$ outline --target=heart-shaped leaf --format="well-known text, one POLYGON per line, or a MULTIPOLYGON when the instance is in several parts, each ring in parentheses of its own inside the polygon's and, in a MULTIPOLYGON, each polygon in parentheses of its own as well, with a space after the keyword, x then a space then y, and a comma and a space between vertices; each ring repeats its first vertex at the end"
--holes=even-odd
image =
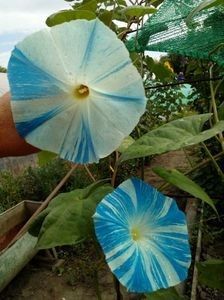
POLYGON ((60 194, 52 200, 47 209, 40 214, 29 230, 31 234, 36 235, 39 230, 39 233, 37 247, 41 249, 51 248, 56 246, 76 244, 89 237, 93 234, 92 217, 95 211, 96 206, 108 193, 112 192, 113 188, 109 184, 105 184, 105 181, 101 181, 91 185, 84 189, 78 189, 68 193, 64 193, 60 194))
POLYGON ((120 157, 119 162, 125 161, 129 159, 137 158, 152 155, 164 153, 169 151, 176 150, 180 149, 184 147, 200 143, 216 135, 224 130, 224 121, 221 121, 212 128, 201 132, 202 128, 204 124, 211 116, 211 114, 204 114, 200 115, 196 115, 190 116, 173 121, 163 125, 147 133, 137 140, 124 151, 120 157))
POLYGON ((96 16, 94 12, 87 10, 62 10, 57 13, 53 14, 47 18, 46 23, 49 27, 51 27, 62 23, 67 22, 78 19, 82 19, 91 20, 96 18, 96 16))

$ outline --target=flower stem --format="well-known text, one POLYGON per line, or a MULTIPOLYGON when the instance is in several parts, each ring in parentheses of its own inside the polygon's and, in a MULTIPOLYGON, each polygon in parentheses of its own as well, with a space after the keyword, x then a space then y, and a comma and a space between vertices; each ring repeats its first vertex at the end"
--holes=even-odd
POLYGON ((218 174, 219 174, 222 179, 223 182, 224 180, 224 175, 221 169, 211 153, 203 141, 202 143, 201 143, 206 152, 208 156, 211 160, 213 164, 216 169, 218 174))
POLYGON ((123 298, 123 297, 120 291, 120 284, 117 278, 113 275, 114 285, 116 293, 116 297, 117 296, 116 300, 122 300, 123 298))
POLYGON ((113 170, 113 175, 111 180, 111 184, 114 188, 115 185, 115 182, 118 169, 118 163, 117 163, 119 158, 119 154, 118 151, 115 151, 116 158, 115 159, 115 164, 113 170))
MULTIPOLYGON (((113 170, 113 175, 111 180, 111 184, 114 188, 115 185, 115 183, 118 167, 118 163, 117 163, 119 158, 119 154, 118 151, 115 151, 115 156, 116 154, 115 161, 115 162, 113 170)), ((123 299, 122 295, 120 291, 120 284, 118 280, 115 276, 114 274, 113 276, 114 286, 116 293, 116 300, 121 300, 123 299)))
POLYGON ((86 164, 85 163, 84 167, 89 176, 93 182, 96 182, 96 180, 92 173, 91 172, 86 164))
MULTIPOLYGON (((213 83, 210 79, 210 87, 211 99, 211 103, 214 115, 214 118, 215 124, 219 122, 219 120, 217 108, 215 97, 216 93, 218 88, 214 89, 213 83)), ((220 133, 218 134, 220 143, 223 151, 224 151, 224 140, 223 135, 224 134, 220 133)), ((210 78, 214 77, 213 76, 213 64, 209 69, 210 78)))

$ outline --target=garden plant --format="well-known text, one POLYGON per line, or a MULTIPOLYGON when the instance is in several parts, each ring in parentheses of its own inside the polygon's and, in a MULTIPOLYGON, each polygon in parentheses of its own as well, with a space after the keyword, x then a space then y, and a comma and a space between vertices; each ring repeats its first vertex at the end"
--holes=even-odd
MULTIPOLYGON (((50 161, 58 157, 69 162, 70 169, 59 185, 65 184, 71 174, 75 177, 77 170, 84 168, 92 183, 87 186, 59 194, 58 186, 39 209, 39 214, 20 233, 29 228, 30 233, 38 237, 37 247, 41 249, 80 244, 87 240, 92 240, 97 249, 103 252, 107 264, 114 277, 114 282, 117 299, 122 299, 120 283, 129 291, 152 300, 155 292, 164 288, 164 299, 182 299, 175 290, 168 289, 187 280, 192 258, 185 213, 179 208, 175 200, 163 193, 167 185, 174 185, 202 202, 204 207, 210 207, 216 219, 220 214, 220 199, 212 200, 209 189, 205 191, 199 184, 200 180, 192 180, 191 174, 207 164, 212 164, 214 176, 219 176, 221 186, 224 179, 222 159, 224 148, 223 132, 224 128, 222 103, 223 99, 223 46, 224 36, 218 38, 202 49, 200 42, 205 43, 203 36, 209 32, 213 19, 224 26, 224 1, 188 1, 159 1, 106 1, 87 0, 81 1, 67 1, 71 3, 71 9, 58 12, 50 16, 46 21, 49 28, 36 32, 17 44, 11 55, 7 71, 10 85, 12 113, 17 131, 30 144, 43 150, 38 156, 43 160, 50 161), (183 149, 194 147, 197 151, 198 165, 193 165, 186 175, 178 169, 167 170, 161 166, 152 170, 167 182, 157 189, 144 181, 144 166, 146 159, 175 150, 183 149), (206 70, 207 104, 202 113, 198 112, 198 102, 203 93, 193 82, 188 96, 184 95, 184 90, 175 74, 174 59, 168 56, 159 62, 151 58, 147 50, 159 50, 190 57, 185 62, 185 76, 193 76, 197 65, 190 60, 202 58, 206 70), (184 21, 183 31, 180 35, 180 49, 177 44, 177 34, 164 39, 162 32, 170 30, 169 21, 176 30, 181 16, 184 21), (99 178, 95 172, 99 161, 109 166, 108 178, 99 178), (124 166, 129 163, 140 168, 141 176, 129 177, 124 166), (200 40, 191 50, 185 44, 191 38, 200 40), (181 5, 179 12, 172 9, 181 5), (202 155, 207 155, 207 160, 202 161, 202 155), (156 33, 160 40, 157 44, 156 33), (118 176, 122 171, 124 176, 118 176)), ((203 70, 198 62, 197 73, 204 77, 203 70)))

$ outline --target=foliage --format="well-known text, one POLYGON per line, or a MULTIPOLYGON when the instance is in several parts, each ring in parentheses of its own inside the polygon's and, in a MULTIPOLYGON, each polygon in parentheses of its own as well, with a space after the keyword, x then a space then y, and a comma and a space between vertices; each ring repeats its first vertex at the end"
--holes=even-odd
POLYGON ((49 27, 57 25, 62 23, 72 21, 70 20, 82 19, 86 19, 88 20, 95 19, 96 15, 92 12, 87 10, 80 10, 76 11, 72 10, 65 10, 58 13, 54 14, 47 18, 46 23, 49 27))
POLYGON ((141 17, 145 15, 155 13, 157 10, 153 7, 145 7, 140 5, 136 5, 134 6, 129 6, 123 9, 122 12, 125 16, 130 17, 141 17))
MULTIPOLYGON (((224 191, 224 187, 222 179, 220 176, 216 176, 217 172, 217 171, 212 163, 211 162, 206 165, 198 169, 193 173, 191 177, 194 182, 196 182, 210 195, 216 199, 224 200, 223 199, 224 191)), ((221 168, 223 172, 224 171, 224 167, 223 158, 220 157, 220 159, 216 161, 221 168)), ((201 154, 201 158, 205 156, 201 154)))
MULTIPOLYGON (((183 93, 180 85, 172 85, 176 83, 176 74, 183 71, 187 80, 205 78, 209 77, 209 63, 186 58, 176 55, 169 55, 158 61, 142 53, 130 53, 131 59, 141 75, 145 86, 148 100, 147 110, 133 132, 118 149, 121 158, 117 161, 117 153, 113 153, 98 164, 94 164, 88 167, 96 179, 110 178, 118 165, 115 184, 118 184, 136 173, 136 166, 139 158, 143 158, 198 144, 209 139, 211 156, 220 152, 220 140, 216 135, 224 130, 224 121, 216 122, 211 113, 212 111, 209 86, 207 82, 201 83, 193 82, 194 92, 189 96, 189 100, 200 115, 196 114, 189 105, 183 103, 183 93), (171 84, 170 86, 158 89, 151 86, 171 84), (133 159, 128 163, 122 162, 133 159)), ((93 236, 91 215, 92 217, 97 203, 108 193, 112 191, 112 187, 103 183, 98 183, 90 185, 91 181, 84 168, 77 170, 66 183, 61 192, 51 203, 48 208, 39 215, 31 229, 32 233, 39 238, 38 247, 42 249, 68 244, 75 244, 93 236)), ((70 20, 83 19, 90 20, 97 17, 116 33, 123 42, 127 41, 131 35, 137 34, 144 21, 144 16, 154 14, 162 1, 136 1, 134 5, 130 5, 130 1, 120 0, 116 1, 106 0, 87 0, 81 1, 65 0, 71 3, 71 9, 58 12, 48 17, 46 24, 51 27, 70 20)), ((42 151, 39 155, 40 167, 26 170, 24 174, 16 178, 7 173, 1 173, 0 196, 3 200, 0 209, 3 210, 23 199, 44 200, 70 168, 69 164, 61 160, 55 159, 54 155, 42 151)), ((215 168, 211 163, 193 173, 192 180, 176 170, 154 169, 165 180, 209 204, 215 209, 211 199, 197 183, 201 184, 208 192, 213 191, 217 197, 217 181, 219 186, 218 191, 223 190, 223 182, 214 175, 215 168)), ((200 282, 214 288, 220 288, 223 284, 223 275, 219 280, 213 280, 219 271, 222 276, 223 261, 207 261, 198 264, 200 282)), ((173 288, 146 295, 147 299, 182 299, 173 288)), ((223 121, 223 92, 224 82, 218 81, 216 87, 216 102, 219 112, 219 118, 223 121)), ((194 16, 203 9, 207 9, 214 5, 224 4, 219 0, 209 0, 203 2, 191 12, 187 20, 190 23, 194 16)), ((215 67, 213 77, 223 75, 223 70, 215 67)), ((223 162, 221 159, 219 165, 222 172, 224 169, 223 162)), ((201 161, 206 157, 201 150, 201 161)), ((0 72, 5 71, 0 67, 0 72)))
POLYGON ((4 211, 6 209, 11 207, 19 202, 23 200, 21 193, 21 188, 16 178, 13 176, 8 172, 2 172, 4 173, 0 173, 0 200, 1 198, 0 207, 0 213, 4 211))
POLYGON ((40 214, 31 228, 31 232, 38 232, 37 227, 41 227, 38 237, 38 243, 37 248, 42 249, 51 248, 57 246, 73 244, 79 243, 88 237, 91 237, 93 232, 92 220, 91 218, 94 213, 96 206, 103 198, 103 197, 114 189, 109 185, 105 185, 104 182, 97 182, 83 189, 79 189, 66 193, 60 194, 55 198, 51 202, 46 210, 45 210, 40 214))
POLYGON ((140 23, 145 15, 153 14, 157 11, 155 7, 160 1, 158 3, 154 3, 155 6, 147 4, 147 1, 141 1, 141 5, 134 5, 130 6, 128 1, 122 0, 115 1, 107 0, 98 1, 94 0, 86 0, 82 1, 68 1, 72 3, 72 9, 68 10, 60 11, 52 15, 48 18, 46 22, 48 26, 53 26, 65 22, 72 20, 78 19, 85 19, 90 20, 96 16, 103 22, 124 39, 127 35, 131 33, 134 29, 133 25, 140 23), (122 21, 125 25, 119 26, 117 21, 122 21))
MULTIPOLYGON (((54 159, 46 161, 47 156, 45 156, 45 161, 41 161, 41 165, 33 168, 29 167, 22 174, 15 176, 6 171, 0 173, 0 195, 1 201, 0 208, 0 212, 2 212, 23 200, 28 199, 26 200, 42 201, 46 199, 47 197, 70 169, 70 164, 60 159, 54 159)), ((92 182, 84 168, 78 168, 70 177, 60 191, 61 192, 69 192, 75 189, 84 188, 92 182)), ((111 176, 110 164, 114 164, 114 159, 112 155, 110 158, 102 159, 99 164, 92 164, 89 168, 94 175, 96 179, 100 180, 101 179, 110 178, 111 176)), ((126 179, 131 175, 136 176, 137 167, 135 161, 121 165, 123 166, 118 170, 117 179, 120 182, 126 179)))
POLYGON ((125 152, 123 152, 120 158, 121 162, 129 159, 142 157, 150 155, 159 154, 164 153, 168 151, 180 149, 184 147, 196 144, 208 139, 214 136, 219 132, 221 132, 224 128, 224 124, 222 121, 211 129, 206 130, 201 132, 203 126, 206 121, 210 118, 211 114, 206 114, 202 115, 195 115, 172 121, 153 130, 144 135, 130 146, 128 148, 125 152))
POLYGON ((0 73, 6 73, 7 71, 7 69, 1 66, 0 67, 0 73))
POLYGON ((37 154, 38 156, 38 162, 39 166, 43 166, 47 164, 48 162, 57 157, 57 154, 47 151, 41 151, 37 154))
MULTIPOLYGON (((196 114, 191 108, 191 104, 194 100, 193 95, 190 95, 191 99, 187 99, 183 93, 183 91, 180 86, 175 86, 173 87, 167 87, 147 90, 146 93, 149 100, 147 106, 148 117, 151 121, 152 126, 155 125, 159 125, 165 122, 171 121, 176 115, 185 116, 189 114, 196 114), (190 101, 187 104, 186 101, 190 101)), ((152 82, 151 86, 160 86, 156 82, 152 82)))
POLYGON ((177 170, 173 169, 174 170, 167 170, 161 167, 156 167, 158 168, 153 168, 153 171, 169 183, 170 183, 187 192, 195 197, 200 199, 208 204, 217 212, 212 199, 208 196, 202 188, 186 176, 177 170))
POLYGON ((200 283, 209 287, 217 289, 224 291, 224 260, 212 259, 206 261, 197 263, 198 275, 198 279, 200 283))
POLYGON ((206 0, 202 1, 198 6, 194 8, 188 16, 186 20, 186 23, 189 24, 192 20, 199 12, 203 10, 208 9, 215 6, 222 5, 224 6, 224 0, 206 0))
POLYGON ((146 295, 146 299, 149 300, 184 300, 185 298, 179 295, 175 288, 173 287, 166 289, 162 289, 156 292, 152 293, 146 295))
MULTIPOLYGON (((42 201, 48 196, 58 183, 61 179, 67 173, 69 169, 69 165, 61 160, 54 160, 45 165, 42 167, 29 168, 24 171, 24 173, 17 176, 15 176, 8 172, 4 172, 0 173, 0 195, 1 199, 2 211, 14 205, 22 200, 26 199, 38 201, 42 201)), ((69 191, 75 188, 81 188, 85 186, 92 181, 86 176, 85 170, 77 170, 76 174, 70 177, 70 178, 62 189, 62 191, 69 191)))

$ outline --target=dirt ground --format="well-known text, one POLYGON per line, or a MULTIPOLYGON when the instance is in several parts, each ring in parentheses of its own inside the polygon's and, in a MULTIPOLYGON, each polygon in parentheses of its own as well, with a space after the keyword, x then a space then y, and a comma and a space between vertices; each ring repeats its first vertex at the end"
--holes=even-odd
MULTIPOLYGON (((19 300, 72 300, 76 299, 78 300, 97 299, 97 292, 93 285, 93 282, 85 283, 75 283, 74 275, 68 273, 68 271, 64 274, 56 273, 46 267, 37 267, 32 261, 10 284, 0 296, 0 300, 8 300, 12 299, 19 300)), ((105 271, 100 274, 101 281, 100 286, 102 300, 115 300, 113 285, 113 280, 112 276, 109 276, 109 272, 105 271)), ((71 264, 69 268, 74 268, 71 264)))
MULTIPOLYGON (((1 300, 73 300, 95 300, 99 299, 97 295, 100 293, 102 300, 116 300, 114 286, 113 277, 108 267, 105 263, 103 257, 95 247, 94 242, 88 241, 81 245, 70 247, 61 247, 56 250, 60 259, 55 262, 49 258, 49 252, 41 251, 17 276, 5 289, 0 296, 1 300)), ((128 295, 122 286, 122 292, 125 300, 130 299, 130 294, 128 295)))
POLYGON ((97 299, 97 289, 99 289, 102 295, 103 300, 110 300, 114 299, 113 278, 106 265, 103 261, 102 255, 91 240, 73 247, 72 246, 62 247, 55 249, 57 253, 57 257, 55 257, 55 251, 49 250, 40 251, 33 259, 17 276, 5 289, 0 295, 0 299, 8 300, 12 299, 19 300, 71 300, 75 299, 79 300, 92 299, 97 299))

